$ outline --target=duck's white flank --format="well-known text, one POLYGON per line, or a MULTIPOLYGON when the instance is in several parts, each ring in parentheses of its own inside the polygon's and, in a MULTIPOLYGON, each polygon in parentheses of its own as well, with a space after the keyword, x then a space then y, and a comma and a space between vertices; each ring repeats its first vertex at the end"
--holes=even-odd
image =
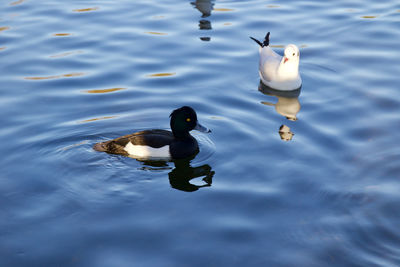
POLYGON ((129 155, 134 157, 141 158, 171 158, 171 156, 169 150, 169 146, 165 146, 158 148, 154 148, 147 146, 137 145, 133 145, 130 141, 124 148, 125 151, 129 153, 129 155))

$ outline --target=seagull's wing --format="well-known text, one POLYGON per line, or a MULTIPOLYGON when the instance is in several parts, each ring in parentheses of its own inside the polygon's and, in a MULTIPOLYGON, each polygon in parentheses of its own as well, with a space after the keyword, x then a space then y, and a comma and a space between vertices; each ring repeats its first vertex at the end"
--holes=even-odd
POLYGON ((271 48, 267 47, 263 47, 261 51, 260 52, 260 63, 259 68, 260 74, 264 80, 269 81, 275 80, 277 73, 277 69, 282 59, 283 58, 271 49, 271 48))
POLYGON ((270 57, 278 59, 279 61, 283 58, 268 46, 264 46, 266 47, 260 48, 260 57, 262 61, 265 58, 270 57))

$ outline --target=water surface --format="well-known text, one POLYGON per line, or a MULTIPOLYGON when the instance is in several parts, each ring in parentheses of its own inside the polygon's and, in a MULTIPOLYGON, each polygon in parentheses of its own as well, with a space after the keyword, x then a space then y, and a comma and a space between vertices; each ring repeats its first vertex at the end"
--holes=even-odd
POLYGON ((396 266, 400 265, 400 196, 400 155, 398 147, 400 120, 399 66, 400 6, 396 1, 297 1, 176 1, 172 0, 150 1, 43 1, 1 1, 0 16, 1 159, 0 195, 0 266, 396 266), (193 133, 200 143, 200 152, 191 162, 149 164, 125 157, 96 152, 91 148, 95 143, 144 129, 157 128, 168 129, 170 112, 184 104, 196 108, 200 122, 213 130, 209 135, 193 133), (271 31, 271 44, 280 54, 287 43, 300 46, 303 87, 297 95, 281 95, 259 89, 258 64, 258 47, 249 37, 263 38, 267 31, 271 31))

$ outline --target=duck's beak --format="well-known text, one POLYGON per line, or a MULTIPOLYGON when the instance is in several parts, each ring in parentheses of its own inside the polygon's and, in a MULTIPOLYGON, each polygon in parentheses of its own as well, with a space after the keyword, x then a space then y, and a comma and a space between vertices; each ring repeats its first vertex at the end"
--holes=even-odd
POLYGON ((212 131, 206 127, 202 126, 198 121, 194 129, 194 130, 198 130, 198 131, 206 133, 210 133, 212 131))

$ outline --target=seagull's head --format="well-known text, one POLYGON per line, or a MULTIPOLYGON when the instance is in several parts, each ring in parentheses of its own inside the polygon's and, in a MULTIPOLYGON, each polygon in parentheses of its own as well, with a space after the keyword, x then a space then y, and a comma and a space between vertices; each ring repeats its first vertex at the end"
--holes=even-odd
POLYGON ((290 61, 298 62, 299 60, 300 54, 299 50, 297 46, 293 44, 290 44, 286 46, 284 52, 284 61, 283 63, 290 61))

